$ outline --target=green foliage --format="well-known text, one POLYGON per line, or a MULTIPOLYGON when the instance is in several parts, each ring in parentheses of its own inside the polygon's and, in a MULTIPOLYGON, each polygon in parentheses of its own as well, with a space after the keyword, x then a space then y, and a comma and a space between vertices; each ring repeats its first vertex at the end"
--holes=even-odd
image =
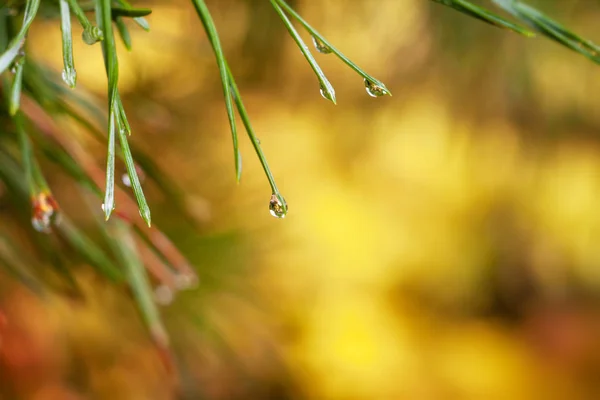
MULTIPOLYGON (((600 64, 600 47, 589 40, 583 38, 541 12, 523 2, 516 0, 491 0, 493 4, 510 14, 520 22, 528 26, 536 32, 546 37, 583 55, 593 61, 600 64)), ((431 0, 450 7, 465 14, 496 26, 514 31, 528 37, 535 37, 534 33, 524 28, 509 21, 503 17, 491 11, 465 0, 431 0)))
MULTIPOLYGON (((27 33, 40 8, 41 0, 27 0, 0 5, 0 72, 5 96, 2 106, 8 120, 6 124, 15 134, 2 137, 0 143, 0 179, 11 191, 11 197, 17 205, 28 204, 31 209, 31 220, 38 233, 28 228, 28 236, 33 246, 48 249, 40 235, 56 231, 63 240, 102 274, 113 281, 127 280, 155 339, 160 346, 166 347, 168 342, 152 297, 152 288, 143 266, 146 261, 142 255, 158 252, 168 265, 159 273, 171 277, 170 281, 194 280, 195 276, 176 249, 155 226, 151 227, 151 214, 136 167, 140 164, 167 196, 175 198, 177 193, 152 162, 152 156, 145 156, 127 141, 131 130, 119 91, 119 66, 115 35, 116 31, 128 50, 133 49, 127 22, 129 18, 145 31, 151 29, 145 17, 151 14, 151 9, 132 7, 126 0, 97 0, 80 3, 75 0, 44 0, 43 5, 54 12, 61 27, 64 70, 61 77, 68 87, 61 85, 58 77, 24 53, 27 33), (84 194, 103 197, 103 210, 106 221, 115 213, 120 219, 112 224, 98 224, 107 249, 87 236, 64 215, 58 225, 60 211, 47 184, 38 160, 38 153, 57 165, 85 190, 84 194), (82 40, 90 45, 100 42, 107 78, 107 115, 73 89, 77 85, 71 26, 72 15, 83 28, 82 40), (83 156, 81 149, 57 123, 65 117, 75 121, 107 145, 106 172, 99 176, 97 166, 83 156), (122 190, 115 186, 115 163, 117 159, 124 160, 136 205, 122 190), (141 252, 136 251, 134 235, 143 237, 141 252), (86 12, 95 13, 95 24, 88 19, 86 12), (98 118, 105 127, 106 135, 97 127, 98 118), (117 137, 121 151, 117 152, 117 137), (143 224, 136 216, 139 211, 143 224)), ((518 33, 526 37, 544 36, 585 56, 596 63, 600 63, 600 47, 572 32, 541 12, 523 2, 510 0, 493 0, 492 4, 507 13, 506 17, 465 0, 432 0, 478 20, 518 33)), ((242 160, 238 140, 235 109, 239 115, 268 180, 271 190, 269 209, 273 217, 284 218, 288 211, 287 203, 279 191, 265 155, 254 131, 219 38, 218 29, 204 0, 191 0, 215 54, 223 90, 227 115, 232 137, 236 178, 241 180, 242 160)), ((316 76, 319 90, 324 98, 336 104, 335 91, 295 24, 307 32, 317 52, 336 56, 363 80, 368 96, 377 97, 392 94, 385 84, 366 72, 346 56, 306 21, 285 0, 269 0, 275 15, 279 17, 316 76)), ((21 270, 14 264, 12 252, 6 252, 6 246, 0 246, 0 263, 24 281, 39 283, 29 271, 21 270)), ((64 279, 72 283, 68 268, 61 268, 64 279)), ((2 243, 7 241, 0 229, 2 243)))

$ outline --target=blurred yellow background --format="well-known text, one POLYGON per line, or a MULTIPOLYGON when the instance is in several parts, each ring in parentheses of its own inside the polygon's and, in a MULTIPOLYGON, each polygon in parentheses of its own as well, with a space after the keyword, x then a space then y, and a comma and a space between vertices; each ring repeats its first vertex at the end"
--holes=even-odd
MULTIPOLYGON (((314 75, 266 0, 208 1, 249 114, 290 211, 283 221, 268 215, 269 187, 248 139, 241 135, 244 168, 241 184, 235 183, 231 142, 215 60, 192 6, 184 1, 136 3, 152 7, 150 34, 131 26, 134 50, 120 52, 120 86, 133 127, 133 139, 187 195, 186 203, 200 229, 193 235, 169 209, 169 200, 147 191, 156 222, 169 233, 199 270, 200 285, 162 309, 172 343, 178 373, 165 371, 124 288, 114 288, 85 268, 77 275, 88 296, 82 305, 63 298, 40 299, 15 286, 0 306, 9 322, 4 326, 2 384, 27 399, 377 399, 600 399, 600 253, 598 249, 600 181, 600 68, 582 57, 542 38, 528 40, 423 0, 293 1, 300 14, 362 68, 387 84, 394 97, 372 98, 365 93, 362 79, 333 56, 314 54, 337 91, 337 107, 322 99, 314 75)), ((600 5, 592 2, 539 1, 538 6, 586 37, 600 39, 600 5)), ((80 84, 104 99, 106 87, 100 48, 76 40, 75 59, 80 84)), ((28 52, 59 70, 61 66, 59 23, 51 20, 36 23, 31 33, 28 52)), ((64 179, 51 182, 65 212, 77 215, 77 201, 71 200, 64 179)), ((104 163, 104 151, 74 128, 73 135, 104 163)))

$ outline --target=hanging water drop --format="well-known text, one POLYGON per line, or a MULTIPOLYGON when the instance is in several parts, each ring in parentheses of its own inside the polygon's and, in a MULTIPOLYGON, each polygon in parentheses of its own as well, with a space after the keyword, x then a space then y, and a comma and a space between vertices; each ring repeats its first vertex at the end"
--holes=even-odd
POLYGON ((124 185, 128 187, 131 187, 131 181, 128 174, 126 173, 124 173, 121 178, 124 185))
POLYGON ((82 34, 82 38, 85 43, 89 45, 92 45, 99 41, 103 40, 103 34, 100 28, 91 25, 85 29, 84 30, 82 34))
POLYGON ((189 273, 180 273, 175 276, 175 287, 179 290, 187 290, 192 289, 197 287, 199 282, 198 278, 195 274, 189 273))
POLYGON ((62 78, 65 83, 71 88, 75 88, 76 84, 76 71, 73 69, 68 69, 64 68, 62 72, 62 78))
MULTIPOLYGON (((104 202, 101 206, 102 211, 107 211, 105 210, 105 206, 104 202)), ((113 205, 112 211, 114 211, 116 207, 117 206, 113 205)))
POLYGON ((332 53, 332 49, 318 38, 316 36, 312 36, 312 40, 313 44, 317 51, 323 54, 328 54, 332 53))
POLYGON ((320 88, 320 92, 321 96, 327 100, 329 100, 336 104, 335 91, 333 87, 327 81, 326 85, 321 84, 320 88))
POLYGON ((37 232, 50 233, 51 231, 50 227, 54 224, 55 225, 60 221, 59 217, 60 217, 58 205, 51 194, 46 192, 40 192, 32 203, 32 225, 37 232))
POLYGON ((387 88, 382 84, 380 85, 373 82, 365 78, 364 82, 366 90, 367 93, 372 97, 379 97, 383 96, 387 94, 390 94, 387 88))
POLYGON ((33 227, 37 232, 44 233, 51 233, 50 226, 50 222, 46 220, 33 217, 32 218, 31 222, 33 227))
POLYGON ((164 305, 168 305, 172 303, 174 299, 174 292, 169 286, 165 285, 159 285, 154 291, 154 297, 157 304, 164 305))
POLYGON ((271 215, 277 218, 285 218, 288 211, 288 207, 286 202, 284 198, 280 195, 272 194, 269 204, 269 210, 271 215))
POLYGON ((24 63, 25 59, 25 51, 21 48, 12 63, 10 69, 10 71, 13 75, 16 74, 18 67, 22 65, 24 63))

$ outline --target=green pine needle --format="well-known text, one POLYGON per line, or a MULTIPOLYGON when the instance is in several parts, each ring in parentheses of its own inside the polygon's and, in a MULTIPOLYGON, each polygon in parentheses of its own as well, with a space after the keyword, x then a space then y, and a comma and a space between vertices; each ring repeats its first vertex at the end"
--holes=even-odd
MULTIPOLYGON (((241 118, 249 138, 253 146, 258 157, 269 182, 273 194, 282 197, 278 189, 265 156, 262 150, 259 139, 257 137, 251 125, 249 116, 246 110, 236 83, 232 73, 227 65, 229 78, 234 100, 239 114, 241 118)), ((287 214, 287 204, 285 211, 287 214)))
MULTIPOLYGON (((134 16, 133 19, 140 27, 146 31, 150 31, 150 26, 146 19, 145 19, 142 14, 141 16, 134 16)), ((116 2, 120 5, 119 9, 124 9, 129 11, 133 10, 133 7, 125 0, 116 0, 116 2)), ((147 14, 143 14, 148 16, 151 12, 151 10, 149 9, 138 9, 137 13, 141 10, 147 11, 147 14)), ((113 14, 115 11, 115 7, 113 7, 113 14)))
POLYGON ((80 24, 83 28, 82 38, 85 43, 89 45, 93 45, 93 44, 104 39, 103 33, 101 29, 93 25, 86 16, 84 11, 76 0, 65 0, 68 2, 72 12, 74 13, 80 24))
POLYGON ((231 98, 231 91, 226 60, 222 49, 217 31, 209 11, 204 0, 192 0, 198 14, 201 20, 216 57, 222 83, 225 100, 225 104, 231 131, 234 151, 234 156, 236 176, 238 183, 241 178, 242 167, 241 156, 238 145, 238 138, 232 99, 231 98))
POLYGON ((316 75, 319 82, 322 96, 336 104, 335 90, 312 55, 308 47, 304 42, 279 4, 277 0, 269 0, 283 22, 286 28, 296 43, 316 75))
POLYGON ((392 95, 383 82, 380 81, 367 73, 359 67, 334 46, 323 36, 306 21, 291 7, 283 0, 277 0, 278 4, 291 16, 296 20, 317 40, 321 50, 326 53, 330 52, 336 55, 339 59, 365 79, 365 81, 370 83, 383 91, 383 94, 392 95))
POLYGON ((18 56, 23 45, 24 45, 28 30, 36 15, 39 8, 40 2, 42 0, 27 0, 24 16, 24 20, 20 30, 17 34, 11 41, 8 46, 8 48, 0 57, 0 73, 4 72, 18 56))
POLYGON ((106 183, 104 201, 102 206, 105 215, 105 219, 108 220, 115 207, 115 200, 114 196, 115 186, 115 132, 116 126, 114 114, 109 115, 108 144, 107 155, 106 178, 106 183))
POLYGON ((521 20, 531 27, 545 36, 583 55, 596 63, 600 64, 600 47, 589 40, 583 38, 572 32, 557 22, 532 7, 518 1, 497 0, 493 0, 497 5, 521 20))
POLYGON ((507 29, 528 37, 532 37, 536 34, 520 26, 515 24, 492 12, 469 2, 465 0, 431 0, 437 3, 450 7, 458 11, 470 16, 497 27, 507 29))
POLYGON ((72 36, 70 6, 66 0, 60 0, 61 25, 63 60, 64 68, 62 74, 62 78, 69 87, 74 88, 76 85, 76 71, 74 66, 72 36))
POLYGON ((112 281, 119 282, 123 280, 124 276, 123 272, 113 264, 114 263, 108 256, 93 240, 88 237, 78 228, 63 214, 61 217, 61 223, 57 225, 57 229, 69 244, 89 262, 96 269, 112 281))
POLYGON ((110 244, 120 262, 126 271, 127 279, 131 288, 142 315, 157 345, 166 350, 169 345, 169 341, 167 333, 161 320, 159 311, 154 301, 154 294, 145 269, 138 256, 133 238, 125 225, 122 221, 116 220, 114 225, 110 226, 111 232, 111 236, 116 239, 110 241, 110 244))
POLYGON ((9 113, 12 117, 16 115, 20 108, 20 103, 22 86, 24 65, 25 59, 21 58, 14 67, 14 79, 11 86, 9 104, 9 113))
POLYGON ((119 7, 112 7, 112 12, 113 18, 123 17, 127 17, 132 18, 148 16, 152 13, 152 9, 141 8, 119 7))
POLYGON ((140 214, 149 227, 151 226, 151 213, 143 192, 135 166, 135 164, 129 147, 126 133, 124 129, 118 129, 120 144, 122 149, 127 170, 134 193, 139 206, 140 214))
POLYGON ((115 24, 117 27, 117 29, 124 45, 127 50, 131 52, 132 48, 131 36, 127 27, 122 17, 114 17, 115 24))

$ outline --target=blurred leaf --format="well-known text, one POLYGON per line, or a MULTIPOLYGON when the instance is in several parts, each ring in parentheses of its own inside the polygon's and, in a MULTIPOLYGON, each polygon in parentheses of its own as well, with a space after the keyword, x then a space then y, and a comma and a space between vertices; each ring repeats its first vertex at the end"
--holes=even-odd
POLYGON ((132 46, 131 37, 127 27, 124 21, 121 17, 116 17, 115 19, 115 23, 116 25, 121 38, 127 50, 130 51, 132 50, 132 46))
POLYGON ((129 231, 124 223, 118 219, 109 228, 114 239, 110 243, 116 255, 125 269, 127 274, 128 281, 143 317, 157 345, 163 349, 167 349, 169 345, 169 341, 167 333, 162 323, 159 312, 153 298, 154 294, 144 267, 141 263, 137 255, 134 241, 129 231))
POLYGON ((502 28, 514 31, 515 32, 530 37, 535 36, 535 34, 517 25, 490 11, 464 0, 431 0, 437 3, 450 7, 458 11, 492 25, 502 28))
POLYGON ((570 31, 566 28, 534 8, 515 0, 492 0, 499 6, 516 17, 522 20, 531 27, 545 36, 583 55, 593 61, 600 64, 600 47, 589 40, 585 39, 570 31))
POLYGON ((124 276, 122 271, 116 267, 112 260, 107 256, 103 250, 99 247, 81 231, 64 215, 62 215, 60 224, 56 227, 74 249, 80 254, 94 267, 103 275, 113 281, 118 282, 123 280, 124 276))
POLYGON ((143 17, 151 14, 153 10, 145 8, 130 8, 116 7, 112 6, 112 14, 113 18, 124 17, 136 18, 137 17, 143 17))
POLYGON ((22 59, 14 65, 15 71, 14 77, 11 88, 9 103, 9 113, 12 117, 17 113, 20 107, 21 92, 22 86, 24 62, 26 60, 22 59))
MULTIPOLYGON (((146 31, 150 31, 150 26, 146 19, 145 19, 142 14, 141 16, 134 16, 133 20, 143 29, 146 31)), ((133 8, 127 1, 123 0, 116 0, 116 4, 117 3, 121 6, 120 9, 124 9, 127 11, 131 11, 133 8)), ((152 12, 151 11, 150 9, 142 9, 149 11, 147 12, 149 13, 144 15, 148 15, 152 12)), ((114 14, 115 7, 113 7, 113 12, 114 14)))
POLYGON ((33 21, 39 8, 40 2, 42 0, 27 0, 24 16, 24 20, 21 28, 15 37, 11 41, 8 46, 8 48, 0 57, 0 73, 4 72, 8 68, 18 55, 25 41, 29 27, 33 21))

